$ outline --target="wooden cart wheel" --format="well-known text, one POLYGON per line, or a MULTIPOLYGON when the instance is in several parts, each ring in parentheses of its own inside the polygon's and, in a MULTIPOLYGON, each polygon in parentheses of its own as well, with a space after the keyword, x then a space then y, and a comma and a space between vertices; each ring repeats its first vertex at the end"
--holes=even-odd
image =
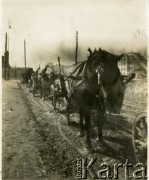
POLYGON ((134 153, 136 161, 142 163, 146 164, 147 162, 147 113, 143 112, 145 113, 140 113, 137 117, 133 126, 132 140, 133 142, 134 153))

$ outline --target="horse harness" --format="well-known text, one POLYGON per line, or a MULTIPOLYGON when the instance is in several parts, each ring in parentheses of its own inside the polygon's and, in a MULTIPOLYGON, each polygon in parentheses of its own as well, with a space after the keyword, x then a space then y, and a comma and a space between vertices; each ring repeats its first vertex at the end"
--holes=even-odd
MULTIPOLYGON (((106 99, 104 97, 101 86, 102 86, 101 83, 100 75, 103 70, 102 68, 103 64, 101 62, 99 66, 96 70, 95 70, 97 74, 98 83, 97 81, 98 87, 98 94, 94 95, 96 96, 94 97, 99 99, 100 106, 101 108, 101 110, 105 111, 106 99)), ((91 85, 92 86, 96 84, 94 83, 95 84, 88 82, 87 78, 87 75, 86 77, 84 72, 84 75, 80 76, 74 76, 68 77, 74 80, 79 80, 79 81, 76 86, 72 88, 70 92, 69 93, 66 89, 67 97, 69 98, 74 91, 76 93, 79 86, 83 85, 82 84, 87 82, 87 84, 91 85)))

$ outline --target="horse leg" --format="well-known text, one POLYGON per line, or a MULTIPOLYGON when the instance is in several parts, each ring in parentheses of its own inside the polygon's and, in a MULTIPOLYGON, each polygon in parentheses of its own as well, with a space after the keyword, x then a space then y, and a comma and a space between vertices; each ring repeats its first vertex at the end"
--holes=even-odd
POLYGON ((33 91, 33 96, 35 97, 36 90, 36 86, 34 84, 33 91))
POLYGON ((40 91, 40 99, 42 99, 43 95, 43 88, 41 86, 40 91))
POLYGON ((45 100, 46 94, 46 88, 45 88, 43 89, 42 90, 43 96, 43 100, 45 100))
POLYGON ((84 112, 85 121, 86 131, 86 142, 85 140, 86 146, 87 148, 91 148, 92 147, 91 143, 90 134, 90 113, 88 112, 84 112))
POLYGON ((66 116, 68 125, 70 125, 70 110, 69 103, 66 108, 66 116))
POLYGON ((32 89, 32 83, 33 83, 31 78, 30 83, 30 92, 32 89))
POLYGON ((98 110, 97 119, 98 117, 97 122, 98 132, 97 141, 101 143, 103 143, 103 132, 102 131, 105 120, 104 112, 100 110, 98 110))
POLYGON ((80 109, 79 112, 80 118, 79 127, 79 131, 77 135, 79 137, 83 137, 85 135, 83 125, 83 109, 80 109))
POLYGON ((29 80, 29 91, 31 91, 31 80, 29 80))

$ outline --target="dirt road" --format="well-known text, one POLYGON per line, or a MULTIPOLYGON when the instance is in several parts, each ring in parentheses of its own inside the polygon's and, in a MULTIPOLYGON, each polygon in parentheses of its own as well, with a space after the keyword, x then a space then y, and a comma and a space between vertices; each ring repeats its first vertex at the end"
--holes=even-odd
MULTIPOLYGON (((3 179, 48 179, 53 180, 72 179, 76 179, 76 159, 82 157, 98 157, 101 162, 113 163, 116 162, 124 162, 128 158, 132 159, 131 132, 128 128, 130 128, 132 123, 121 117, 121 122, 116 125, 111 121, 106 124, 104 128, 104 138, 107 144, 106 148, 93 143, 96 150, 95 153, 86 155, 86 152, 84 148, 84 138, 79 138, 76 136, 78 128, 73 126, 68 127, 65 116, 54 112, 53 108, 50 102, 41 100, 39 97, 33 97, 28 88, 24 87, 19 82, 11 80, 3 82, 3 103, 2 140, 3 166, 2 173, 3 179)), ((75 114, 72 118, 76 121, 78 120, 75 114)))
POLYGON ((73 161, 78 157, 74 158, 77 154, 64 139, 59 133, 57 124, 58 118, 57 114, 52 112, 52 107, 44 105, 43 102, 39 102, 39 99, 33 99, 29 100, 28 98, 29 93, 21 88, 21 86, 15 81, 10 81, 8 82, 3 82, 3 136, 2 140, 3 144, 3 179, 37 179, 41 178, 56 179, 64 179, 67 177, 72 176, 72 167, 73 161))

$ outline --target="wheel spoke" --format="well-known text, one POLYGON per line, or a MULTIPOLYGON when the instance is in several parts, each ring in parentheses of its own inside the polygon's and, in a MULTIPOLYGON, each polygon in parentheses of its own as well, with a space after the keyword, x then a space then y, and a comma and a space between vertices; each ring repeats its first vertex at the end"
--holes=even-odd
POLYGON ((146 163, 147 157, 147 120, 145 116, 139 116, 137 120, 136 118, 136 124, 134 124, 134 130, 133 128, 134 132, 133 137, 135 155, 138 162, 141 162, 146 163))

